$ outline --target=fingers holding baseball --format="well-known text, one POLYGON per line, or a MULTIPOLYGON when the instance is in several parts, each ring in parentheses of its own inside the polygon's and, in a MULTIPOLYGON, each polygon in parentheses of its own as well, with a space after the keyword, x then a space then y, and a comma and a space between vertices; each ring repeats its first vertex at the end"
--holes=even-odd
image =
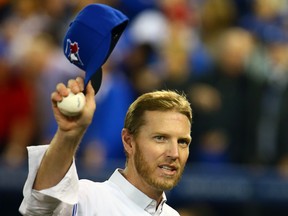
POLYGON ((80 90, 80 91, 84 91, 84 82, 83 78, 79 77, 77 77, 76 80, 79 86, 80 90))
POLYGON ((51 99, 54 105, 56 105, 56 103, 62 101, 63 97, 65 97, 69 95, 69 91, 70 91, 63 83, 59 83, 58 85, 57 83, 56 89, 51 95, 51 99))
POLYGON ((85 112, 85 116, 93 116, 96 107, 95 98, 95 92, 90 82, 87 86, 86 91, 86 95, 83 94, 84 86, 84 82, 82 78, 78 77, 76 79, 72 79, 68 81, 67 85, 66 87, 63 83, 59 83, 56 87, 56 91, 52 93, 51 97, 53 104, 54 108, 57 109, 58 114, 58 110, 67 117, 79 116, 85 112))
POLYGON ((51 98, 53 102, 58 102, 62 101, 63 97, 67 97, 69 94, 71 92, 75 94, 76 94, 83 91, 84 89, 84 82, 82 78, 81 77, 77 77, 74 81, 74 79, 70 79, 67 84, 67 87, 65 84, 61 83, 57 84, 56 89, 53 93, 52 92, 51 98))
POLYGON ((68 85, 67 86, 71 91, 72 93, 76 94, 80 92, 83 92, 84 88, 84 83, 82 78, 80 77, 75 78, 77 79, 71 79, 68 81, 68 85))

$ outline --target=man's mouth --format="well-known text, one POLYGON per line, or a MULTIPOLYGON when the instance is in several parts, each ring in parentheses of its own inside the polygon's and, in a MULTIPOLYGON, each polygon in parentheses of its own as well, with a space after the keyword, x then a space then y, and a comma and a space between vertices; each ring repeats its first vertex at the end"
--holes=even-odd
POLYGON ((176 174, 177 170, 177 167, 172 165, 160 165, 159 167, 164 173, 164 174, 168 175, 172 175, 176 174))

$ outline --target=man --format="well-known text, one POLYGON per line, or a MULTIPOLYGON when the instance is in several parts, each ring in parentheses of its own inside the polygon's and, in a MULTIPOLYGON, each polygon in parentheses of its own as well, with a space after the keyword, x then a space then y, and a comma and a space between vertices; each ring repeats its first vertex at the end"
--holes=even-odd
POLYGON ((191 141, 190 131, 192 115, 189 102, 183 96, 171 91, 158 91, 142 95, 129 107, 122 132, 122 139, 125 152, 127 157, 125 169, 116 169, 112 176, 106 181, 102 183, 85 180, 79 180, 73 159, 78 146, 84 134, 92 119, 96 106, 94 98, 94 90, 90 82, 86 87, 86 104, 82 113, 77 117, 67 117, 61 114, 57 107, 57 102, 68 95, 68 88, 77 93, 84 90, 84 83, 82 78, 69 81, 67 87, 63 84, 58 84, 51 97, 55 117, 58 124, 58 129, 50 144, 46 146, 29 147, 29 174, 24 189, 24 199, 20 207, 20 212, 24 215, 101 215, 105 216, 112 215, 179 215, 176 211, 166 204, 165 190, 171 190, 177 183, 181 176, 189 154, 189 145, 191 141))

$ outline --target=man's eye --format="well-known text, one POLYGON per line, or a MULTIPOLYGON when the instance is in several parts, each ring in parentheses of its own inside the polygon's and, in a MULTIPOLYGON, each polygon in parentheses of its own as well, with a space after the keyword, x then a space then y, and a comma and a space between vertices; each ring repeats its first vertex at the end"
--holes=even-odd
POLYGON ((165 141, 165 137, 163 136, 155 136, 154 139, 155 140, 158 142, 162 142, 165 141))
POLYGON ((185 139, 181 139, 177 142, 181 145, 184 146, 189 146, 190 143, 191 142, 185 139))

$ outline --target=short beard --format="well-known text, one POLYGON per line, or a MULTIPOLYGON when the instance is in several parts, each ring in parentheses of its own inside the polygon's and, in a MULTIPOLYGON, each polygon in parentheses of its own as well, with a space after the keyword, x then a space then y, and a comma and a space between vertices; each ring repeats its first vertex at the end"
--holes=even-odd
POLYGON ((136 148, 135 152, 134 159, 136 170, 138 173, 143 179, 146 182, 151 186, 158 190, 163 191, 170 190, 177 185, 181 178, 182 174, 184 170, 184 167, 180 167, 177 174, 176 178, 174 178, 174 180, 169 176, 158 179, 152 176, 155 170, 153 170, 153 169, 145 159, 143 154, 139 147, 138 143, 136 143, 136 148))

